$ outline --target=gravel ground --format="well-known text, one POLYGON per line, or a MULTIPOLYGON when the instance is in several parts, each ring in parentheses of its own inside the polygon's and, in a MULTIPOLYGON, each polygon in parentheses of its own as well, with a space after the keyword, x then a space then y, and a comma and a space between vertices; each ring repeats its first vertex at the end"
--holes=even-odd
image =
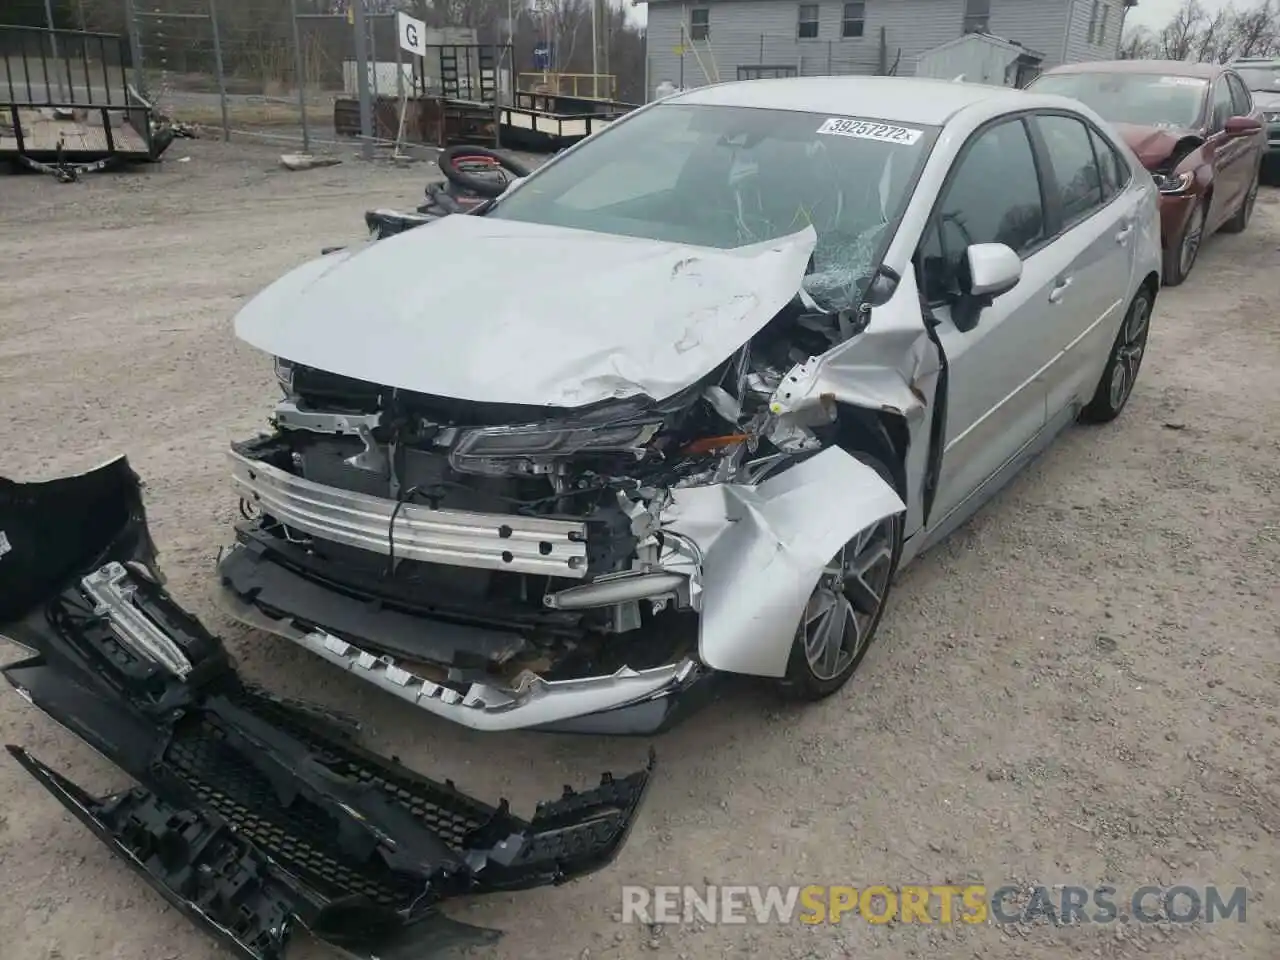
MULTIPOLYGON (((1145 369, 1126 414, 1110 428, 1072 430, 969 525, 902 575, 877 644, 844 693, 817 707, 793 712, 749 686, 658 741, 659 769, 649 800, 619 861, 587 882, 451 906, 454 916, 510 931, 492 958, 884 958, 1275 958, 1280 816, 1277 582, 1280 578, 1280 325, 1280 193, 1269 191, 1246 235, 1213 239, 1188 285, 1161 293, 1145 369), (967 879, 1018 883, 1247 885, 1251 890, 1247 922, 1183 927, 803 926, 620 925, 622 883, 939 883, 967 879)), ((235 512, 222 451, 259 427, 275 391, 268 360, 234 341, 230 318, 245 298, 325 245, 358 237, 365 207, 415 202, 428 169, 349 163, 296 175, 279 169, 269 148, 179 141, 160 168, 59 185, 44 176, 0 177, 0 473, 31 479, 84 469, 124 451, 148 482, 148 510, 174 594, 224 634, 247 674, 288 695, 310 697, 363 715, 371 745, 487 798, 506 793, 520 811, 567 783, 591 785, 601 769, 628 770, 643 763, 645 742, 468 733, 414 711, 286 644, 236 627, 215 613, 210 594, 214 560, 235 512)), ((208 960, 223 956, 8 761, 0 762, 0 926, 5 960, 208 960)), ((16 696, 0 695, 0 733, 94 789, 120 785, 118 773, 16 696)), ((323 956, 308 943, 294 957, 323 956)))

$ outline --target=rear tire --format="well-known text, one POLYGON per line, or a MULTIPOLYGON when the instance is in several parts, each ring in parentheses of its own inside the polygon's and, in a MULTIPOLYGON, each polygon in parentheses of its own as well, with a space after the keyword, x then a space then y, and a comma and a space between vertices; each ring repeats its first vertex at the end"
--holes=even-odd
POLYGON ((1254 177, 1250 188, 1243 199, 1239 208, 1234 216, 1221 228, 1224 233, 1237 234, 1245 231, 1250 221, 1255 206, 1260 184, 1261 170, 1254 177))
MULTIPOLYGON (((904 527, 901 514, 888 518, 859 533, 833 559, 812 594, 797 629, 785 677, 778 686, 785 699, 802 702, 818 701, 838 691, 857 669, 875 637, 886 604, 901 553, 904 527)), ((886 465, 871 455, 855 453, 858 459, 875 470, 886 483, 893 485, 892 474, 886 465)))
POLYGON ((1118 416, 1128 402, 1144 356, 1150 328, 1150 314, 1154 299, 1150 290, 1145 284, 1132 301, 1119 331, 1093 398, 1082 410, 1079 418, 1082 422, 1098 424, 1112 421, 1118 416))

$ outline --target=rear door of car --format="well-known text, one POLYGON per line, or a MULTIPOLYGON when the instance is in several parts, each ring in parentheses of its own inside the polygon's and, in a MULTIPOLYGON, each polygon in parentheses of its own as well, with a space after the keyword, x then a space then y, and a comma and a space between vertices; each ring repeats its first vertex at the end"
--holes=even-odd
POLYGON ((1042 371, 1055 354, 1051 325, 1052 301, 1067 263, 1060 249, 1047 241, 1051 232, 1026 120, 1020 115, 991 122, 973 133, 960 152, 935 205, 917 254, 922 293, 937 323, 936 330, 949 364, 944 450, 929 525, 936 527, 1043 430, 1047 400, 1042 371), (959 273, 968 244, 1004 242, 1023 260, 1023 275, 1016 287, 982 310, 975 326, 960 330, 952 318, 959 273))
POLYGON ((1133 174, 1110 142, 1097 128, 1078 115, 1061 112, 1040 112, 1032 119, 1032 130, 1046 184, 1046 198, 1056 230, 1054 243, 1068 263, 1062 277, 1065 285, 1046 316, 1056 354, 1045 373, 1048 419, 1085 403, 1092 394, 1134 286, 1140 197, 1136 191, 1125 191, 1117 181, 1122 175, 1126 184, 1133 174))

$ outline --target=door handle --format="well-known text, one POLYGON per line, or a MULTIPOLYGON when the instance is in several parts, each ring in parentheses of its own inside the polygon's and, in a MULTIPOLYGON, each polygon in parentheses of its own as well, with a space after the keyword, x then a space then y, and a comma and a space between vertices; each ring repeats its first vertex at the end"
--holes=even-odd
POLYGON ((1135 226, 1131 223, 1124 226, 1115 236, 1116 242, 1121 245, 1126 245, 1133 234, 1135 226))
POLYGON ((1048 297, 1050 302, 1055 304, 1061 302, 1067 289, 1073 281, 1072 277, 1058 278, 1048 297))

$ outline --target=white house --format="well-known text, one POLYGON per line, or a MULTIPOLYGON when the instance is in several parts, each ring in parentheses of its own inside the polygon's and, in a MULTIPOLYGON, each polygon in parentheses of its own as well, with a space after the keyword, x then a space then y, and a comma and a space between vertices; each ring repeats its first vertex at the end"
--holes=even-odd
POLYGON ((1137 0, 836 0, 647 0, 648 97, 663 83, 685 88, 728 80, 791 75, 878 74, 914 75, 920 56, 966 33, 990 33, 1042 55, 1042 69, 1062 63, 1118 58, 1125 15, 1137 0))

